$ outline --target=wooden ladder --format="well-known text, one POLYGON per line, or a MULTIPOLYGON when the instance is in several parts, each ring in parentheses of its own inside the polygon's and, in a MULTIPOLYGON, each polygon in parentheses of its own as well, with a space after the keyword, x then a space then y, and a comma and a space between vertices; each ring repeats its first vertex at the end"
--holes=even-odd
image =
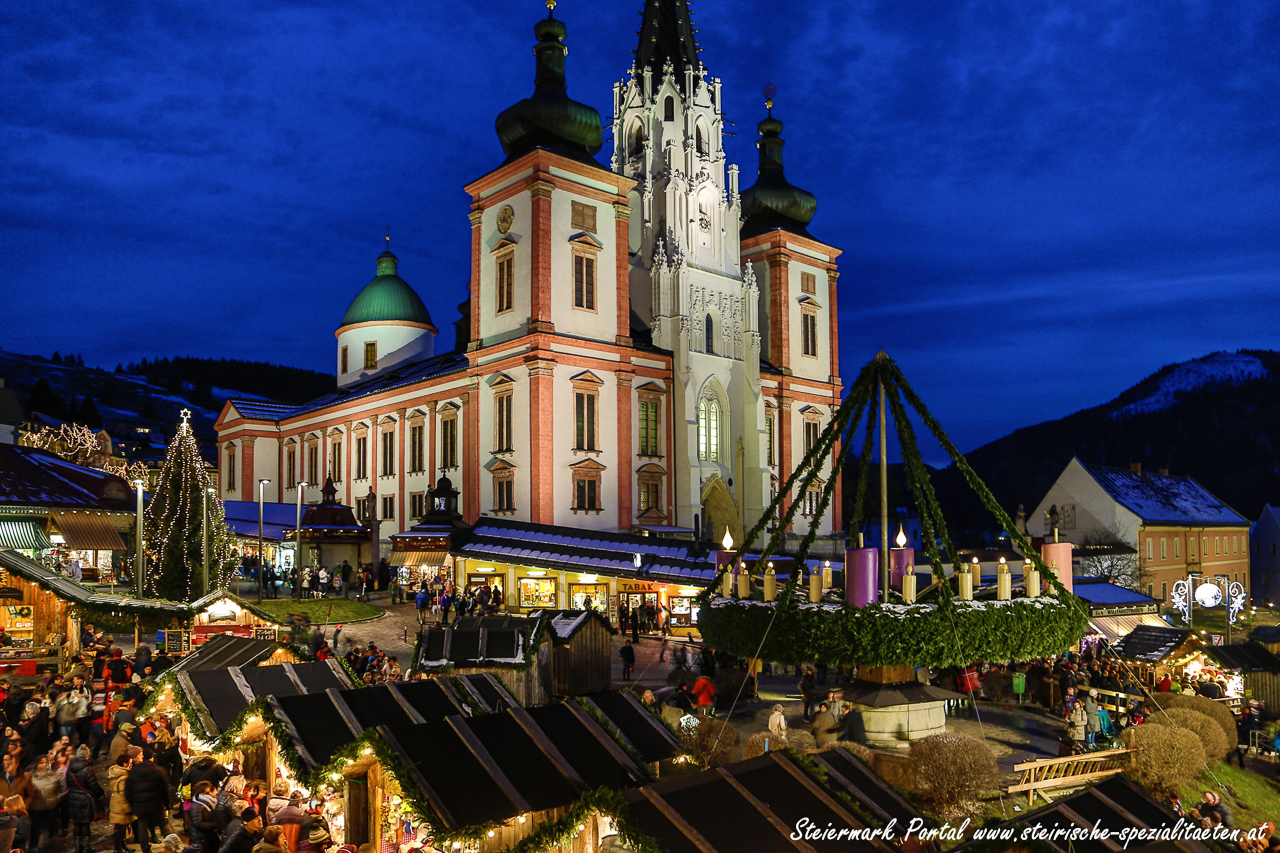
POLYGON ((1047 789, 1078 786, 1104 779, 1122 772, 1122 756, 1134 751, 1127 749, 1115 749, 1088 753, 1083 755, 1037 760, 1015 765, 1014 770, 1022 773, 1019 783, 1008 788, 1007 793, 1026 793, 1029 806, 1033 805, 1037 793, 1047 802, 1053 801, 1043 792, 1047 789))

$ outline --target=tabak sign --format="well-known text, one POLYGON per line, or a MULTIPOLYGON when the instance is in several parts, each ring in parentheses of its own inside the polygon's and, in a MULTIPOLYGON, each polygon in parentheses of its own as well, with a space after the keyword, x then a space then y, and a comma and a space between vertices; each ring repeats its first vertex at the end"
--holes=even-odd
POLYGON ((659 584, 654 582, 632 581, 626 581, 620 580, 616 583, 619 593, 655 593, 659 592, 659 584))
POLYGON ((1184 621, 1190 622, 1193 604, 1209 610, 1224 605, 1227 610, 1227 622, 1233 625, 1246 604, 1246 593, 1242 583, 1229 581, 1225 579, 1206 579, 1193 576, 1176 581, 1171 590, 1170 601, 1175 610, 1180 613, 1184 621))

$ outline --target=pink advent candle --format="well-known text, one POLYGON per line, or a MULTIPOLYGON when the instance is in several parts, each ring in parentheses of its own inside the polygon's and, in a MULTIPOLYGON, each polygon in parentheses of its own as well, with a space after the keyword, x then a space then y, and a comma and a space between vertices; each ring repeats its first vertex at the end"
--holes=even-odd
POLYGON ((873 546, 846 550, 846 601, 856 607, 863 607, 877 600, 879 589, 878 577, 879 571, 879 550, 873 546))
POLYGON ((901 591, 902 587, 902 580, 905 575, 913 571, 914 561, 914 549, 910 547, 892 548, 890 554, 890 584, 893 589, 901 591))

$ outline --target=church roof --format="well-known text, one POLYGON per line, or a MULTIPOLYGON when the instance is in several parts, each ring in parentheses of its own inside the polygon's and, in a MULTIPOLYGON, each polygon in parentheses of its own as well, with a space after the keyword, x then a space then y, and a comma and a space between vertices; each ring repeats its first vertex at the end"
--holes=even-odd
POLYGON ((377 276, 363 288, 344 315, 340 328, 360 323, 389 322, 421 324, 435 328, 428 311, 420 296, 402 279, 396 274, 397 258, 388 249, 377 260, 377 276))
POLYGON ((783 123, 772 116, 772 100, 770 96, 768 116, 758 125, 759 168, 757 182, 741 193, 743 223, 740 236, 744 239, 779 229, 805 237, 812 237, 806 229, 816 211, 817 199, 812 193, 794 186, 787 180, 784 172, 782 151, 785 143, 781 136, 783 123))
POLYGON ((635 68, 642 71, 649 67, 660 80, 667 62, 673 66, 677 86, 684 89, 684 69, 691 68, 697 73, 701 65, 698 55, 699 47, 697 43, 691 12, 687 0, 646 0, 636 54, 635 68))

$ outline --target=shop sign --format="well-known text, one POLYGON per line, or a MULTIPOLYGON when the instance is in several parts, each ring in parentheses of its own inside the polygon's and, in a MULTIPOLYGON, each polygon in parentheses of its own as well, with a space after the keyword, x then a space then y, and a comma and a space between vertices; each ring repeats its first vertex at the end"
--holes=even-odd
POLYGON ((0 600, 22 600, 22 592, 16 588, 10 587, 0 587, 0 600))
POLYGON ((277 641, 277 636, 276 629, 271 627, 255 627, 253 630, 253 639, 258 640, 277 641))
POLYGON ((656 593, 660 591, 660 586, 657 582, 628 581, 620 580, 616 583, 619 593, 656 593))

